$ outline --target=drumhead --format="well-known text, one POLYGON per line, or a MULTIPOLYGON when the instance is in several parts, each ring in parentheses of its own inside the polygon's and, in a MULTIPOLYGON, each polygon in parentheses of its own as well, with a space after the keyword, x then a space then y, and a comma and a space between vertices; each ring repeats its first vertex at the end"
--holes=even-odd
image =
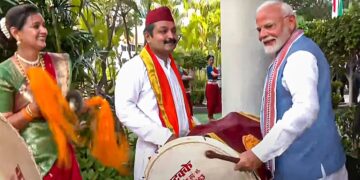
POLYGON ((41 176, 35 162, 33 157, 22 137, 18 133, 15 128, 12 127, 0 113, 0 144, 1 142, 0 151, 0 179, 8 180, 12 179, 41 180, 41 176))
POLYGON ((235 164, 233 163, 218 159, 210 159, 205 156, 206 150, 211 150, 220 154, 236 157, 238 157, 238 153, 226 145, 214 139, 201 136, 191 136, 179 138, 168 143, 161 147, 155 155, 151 157, 145 171, 145 179, 150 180, 181 180, 194 179, 219 180, 223 179, 230 180, 251 180, 256 179, 253 173, 243 172, 233 170, 235 164))

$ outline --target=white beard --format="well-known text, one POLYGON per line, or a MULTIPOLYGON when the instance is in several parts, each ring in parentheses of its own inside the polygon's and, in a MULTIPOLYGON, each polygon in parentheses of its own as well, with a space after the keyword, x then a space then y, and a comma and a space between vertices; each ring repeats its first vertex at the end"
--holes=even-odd
POLYGON ((277 37, 269 36, 262 40, 263 44, 264 44, 264 41, 273 39, 275 40, 275 44, 271 46, 268 46, 264 45, 264 48, 266 54, 274 54, 278 52, 283 46, 291 35, 290 30, 289 32, 288 28, 284 27, 283 32, 280 36, 276 38, 277 37))

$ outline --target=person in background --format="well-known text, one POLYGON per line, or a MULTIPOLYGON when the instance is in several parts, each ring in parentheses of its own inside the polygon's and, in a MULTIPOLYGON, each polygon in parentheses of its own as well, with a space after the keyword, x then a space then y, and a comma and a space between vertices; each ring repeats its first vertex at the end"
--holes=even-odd
POLYGON ((209 55, 207 56, 208 64, 206 71, 208 80, 206 84, 205 93, 206 98, 207 102, 208 119, 210 121, 214 120, 214 114, 216 113, 220 113, 221 111, 222 104, 221 103, 221 94, 220 89, 217 82, 218 76, 220 75, 218 71, 214 65, 214 57, 213 55, 209 55))
POLYGON ((303 32, 297 28, 296 18, 291 6, 281 1, 266 1, 256 10, 256 23, 259 39, 263 45, 266 53, 275 57, 270 66, 266 78, 260 116, 260 122, 263 138, 261 142, 251 149, 244 152, 239 155, 240 160, 234 169, 245 171, 252 171, 259 167, 263 162, 267 162, 270 169, 274 174, 274 179, 281 179, 302 180, 307 179, 344 180, 348 179, 347 171, 345 165, 345 155, 337 129, 332 105, 330 77, 330 69, 327 60, 322 51, 315 42, 305 36, 303 32))
POLYGON ((186 71, 186 70, 181 67, 180 66, 179 71, 181 76, 182 82, 183 82, 186 93, 187 98, 190 108, 191 114, 193 117, 193 105, 191 99, 191 84, 190 82, 193 78, 193 76, 186 71))

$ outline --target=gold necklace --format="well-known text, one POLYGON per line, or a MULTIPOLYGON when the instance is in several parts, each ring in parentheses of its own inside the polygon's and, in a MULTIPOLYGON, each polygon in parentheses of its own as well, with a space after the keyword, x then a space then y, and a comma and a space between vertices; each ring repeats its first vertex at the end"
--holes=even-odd
MULTIPOLYGON (((17 65, 19 68, 20 72, 26 80, 26 81, 28 85, 30 81, 29 80, 28 76, 26 75, 25 68, 23 65, 20 61, 17 55, 15 53, 15 61, 17 65)), ((43 70, 44 68, 45 70, 45 64, 42 56, 40 54, 39 57, 39 62, 36 63, 38 64, 34 67, 38 67, 41 66, 43 70)))
MULTIPOLYGON (((25 68, 24 67, 16 55, 15 56, 15 62, 18 67, 18 68, 20 71, 20 72, 25 79, 26 80, 26 84, 22 84, 20 88, 19 89, 19 93, 27 100, 31 103, 33 102, 33 98, 30 92, 28 92, 27 87, 27 86, 30 82, 29 78, 28 77, 25 72, 25 68)), ((42 54, 40 57, 39 61, 40 63, 36 65, 38 67, 40 65, 44 71, 45 69, 45 65, 42 54)))

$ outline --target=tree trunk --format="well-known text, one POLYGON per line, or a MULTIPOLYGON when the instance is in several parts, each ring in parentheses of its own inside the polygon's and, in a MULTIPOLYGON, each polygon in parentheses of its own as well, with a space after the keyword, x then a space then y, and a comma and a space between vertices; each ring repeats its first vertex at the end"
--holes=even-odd
POLYGON ((56 45, 55 43, 56 51, 59 52, 57 53, 62 52, 61 45, 61 38, 57 28, 58 28, 56 15, 55 14, 54 6, 52 5, 51 4, 50 8, 52 20, 52 25, 54 29, 55 41, 56 45))
POLYGON ((350 60, 348 62, 348 72, 349 70, 348 74, 346 74, 347 79, 349 83, 349 106, 351 107, 355 104, 353 103, 354 101, 354 97, 355 99, 354 92, 354 69, 355 65, 354 61, 350 56, 350 60))
POLYGON ((137 21, 137 17, 135 17, 135 53, 137 54, 139 50, 138 47, 138 34, 137 21))
POLYGON ((131 46, 130 42, 129 31, 128 33, 129 30, 127 26, 126 17, 127 13, 123 12, 121 12, 121 17, 122 17, 125 30, 125 34, 127 43, 127 47, 129 47, 127 49, 129 57, 130 60, 132 58, 131 51, 131 46))
POLYGON ((108 43, 104 53, 101 54, 101 68, 102 76, 99 82, 97 87, 96 92, 97 95, 105 93, 101 90, 104 85, 106 90, 107 88, 107 77, 106 73, 107 63, 107 58, 112 47, 112 40, 115 29, 115 25, 117 18, 120 6, 120 2, 119 4, 118 2, 113 16, 112 19, 111 17, 112 21, 110 26, 110 18, 108 18, 107 23, 110 28, 108 32, 108 43))
MULTIPOLYGON (((147 3, 148 3, 146 7, 147 8, 147 12, 145 13, 145 17, 150 10, 152 3, 153 2, 149 0, 147 3)), ((145 47, 146 43, 146 39, 144 38, 143 46, 144 45, 145 47)))

